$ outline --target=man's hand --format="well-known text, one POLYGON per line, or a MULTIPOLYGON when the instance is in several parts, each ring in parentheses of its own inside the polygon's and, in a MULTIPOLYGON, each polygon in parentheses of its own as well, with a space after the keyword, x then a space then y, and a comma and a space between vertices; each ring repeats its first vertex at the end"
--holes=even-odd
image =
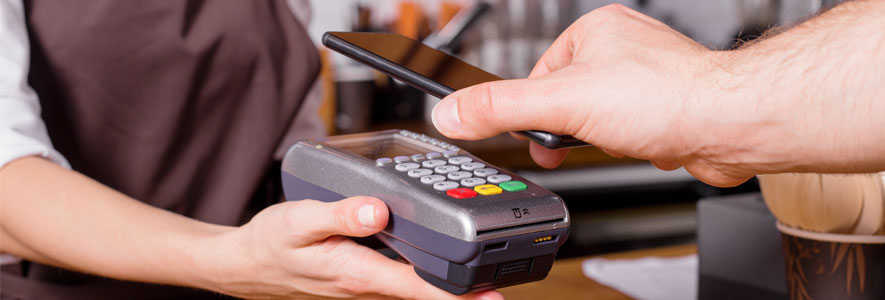
POLYGON ((392 260, 373 250, 357 244, 343 236, 365 237, 377 233, 388 224, 388 210, 384 203, 378 199, 366 197, 355 197, 332 203, 326 203, 310 200, 283 203, 267 208, 242 227, 219 236, 210 243, 209 249, 218 249, 207 254, 204 273, 213 276, 207 279, 205 288, 244 298, 277 299, 300 299, 314 296, 337 297, 374 297, 385 296, 406 299, 502 299, 501 295, 493 291, 457 297, 428 284, 417 276, 410 265, 392 260))
MULTIPOLYGON (((682 167, 699 179, 714 186, 735 186, 760 173, 800 172, 876 172, 885 169, 885 129, 885 101, 880 101, 885 87, 883 34, 885 1, 850 1, 788 31, 743 49, 732 51, 712 51, 650 17, 616 4, 593 10, 569 27, 544 54, 527 79, 505 80, 476 85, 451 94, 434 108, 433 121, 440 133, 452 138, 474 140, 490 137, 502 132, 524 130, 543 130, 559 134, 569 134, 592 144, 615 156, 623 155, 650 160, 658 169, 671 170, 682 167)), ((568 150, 550 150, 532 143, 530 150, 535 161, 545 167, 556 167, 564 158, 568 150)))
MULTIPOLYGON (((528 79, 502 81, 477 85, 454 93, 442 101, 434 110, 434 122, 440 132, 452 138, 471 139, 487 138, 502 132, 533 129, 572 135, 595 145, 616 156, 624 155, 650 160, 661 169, 674 169, 683 165, 702 180, 719 185, 733 185, 744 181, 755 174, 739 170, 722 168, 701 155, 705 140, 697 135, 704 129, 696 118, 706 119, 702 107, 716 95, 699 92, 700 87, 709 86, 708 78, 715 68, 716 53, 649 17, 620 5, 614 4, 597 9, 584 16, 566 30, 543 55, 528 79)), ((567 150, 550 150, 532 143, 531 154, 540 165, 547 167, 557 166, 567 154, 567 150)))

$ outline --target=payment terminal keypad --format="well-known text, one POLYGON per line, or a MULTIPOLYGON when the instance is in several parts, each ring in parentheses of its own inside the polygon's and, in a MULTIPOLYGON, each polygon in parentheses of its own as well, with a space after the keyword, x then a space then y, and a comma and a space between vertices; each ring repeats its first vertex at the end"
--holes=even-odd
POLYGON ((383 167, 395 162, 394 170, 401 172, 405 172, 408 176, 431 188, 436 191, 443 192, 448 196, 455 199, 466 199, 481 196, 491 196, 509 192, 518 192, 526 189, 527 185, 520 181, 514 181, 511 175, 501 174, 499 170, 480 162, 474 162, 473 158, 458 154, 458 148, 452 145, 437 141, 426 136, 402 130, 401 135, 421 141, 427 142, 436 141, 438 146, 448 150, 441 152, 418 153, 406 156, 399 156, 392 158, 380 158, 376 160, 376 165, 383 167))

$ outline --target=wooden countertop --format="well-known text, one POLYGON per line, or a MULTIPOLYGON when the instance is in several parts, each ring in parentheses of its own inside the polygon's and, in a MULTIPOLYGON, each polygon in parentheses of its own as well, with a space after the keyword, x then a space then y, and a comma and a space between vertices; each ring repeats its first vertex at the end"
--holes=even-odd
POLYGON ((670 257, 681 256, 696 253, 697 249, 695 244, 672 246, 606 254, 602 255, 564 259, 555 261, 553 266, 547 278, 540 281, 504 288, 499 290, 508 300, 531 299, 591 299, 595 300, 604 299, 631 299, 630 297, 618 291, 598 283, 583 275, 581 263, 586 259, 594 257, 601 257, 611 259, 625 259, 649 257, 670 257))

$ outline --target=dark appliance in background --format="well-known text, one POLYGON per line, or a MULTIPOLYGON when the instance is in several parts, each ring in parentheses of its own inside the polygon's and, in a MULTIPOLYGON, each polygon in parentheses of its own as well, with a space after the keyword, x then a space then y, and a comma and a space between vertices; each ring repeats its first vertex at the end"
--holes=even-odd
POLYGON ((698 238, 699 266, 698 299, 786 299, 788 295, 783 248, 781 235, 775 225, 776 219, 768 209, 759 193, 736 195, 702 199, 698 204, 698 238))

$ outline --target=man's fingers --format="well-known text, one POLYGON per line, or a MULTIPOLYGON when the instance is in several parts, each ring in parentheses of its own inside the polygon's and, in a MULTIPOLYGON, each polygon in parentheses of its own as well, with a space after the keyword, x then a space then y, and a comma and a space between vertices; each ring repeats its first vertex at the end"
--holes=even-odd
POLYGON ((525 141, 529 139, 528 138, 522 135, 515 132, 510 132, 509 134, 514 138, 521 141, 525 141))
POLYGON ((546 168, 554 168, 560 165, 564 160, 568 154, 569 149, 550 149, 536 143, 532 142, 530 144, 530 154, 534 161, 540 166, 546 168))
POLYGON ((687 172, 698 179, 707 184, 718 187, 735 187, 745 182, 754 176, 751 175, 726 174, 707 163, 701 162, 689 162, 684 165, 687 172))
POLYGON ((597 148, 610 156, 614 157, 615 158, 623 158, 624 156, 624 155, 618 152, 613 151, 605 148, 597 147, 597 148))
POLYGON ((562 134, 561 130, 567 123, 569 109, 563 109, 570 104, 557 98, 555 94, 565 87, 560 87, 563 83, 546 76, 527 79, 503 80, 476 85, 457 91, 444 99, 433 109, 432 120, 439 132, 451 138, 473 140, 487 138, 503 132, 526 130, 539 130, 552 131, 562 134))
POLYGON ((353 197, 336 202, 326 203, 308 200, 286 203, 290 205, 283 211, 285 221, 295 232, 299 244, 308 244, 335 235, 362 237, 371 235, 380 231, 387 226, 388 218, 388 208, 380 199, 369 197, 353 197))
POLYGON ((681 164, 675 161, 651 161, 652 165, 659 169, 666 171, 671 171, 676 170, 682 167, 681 164))

